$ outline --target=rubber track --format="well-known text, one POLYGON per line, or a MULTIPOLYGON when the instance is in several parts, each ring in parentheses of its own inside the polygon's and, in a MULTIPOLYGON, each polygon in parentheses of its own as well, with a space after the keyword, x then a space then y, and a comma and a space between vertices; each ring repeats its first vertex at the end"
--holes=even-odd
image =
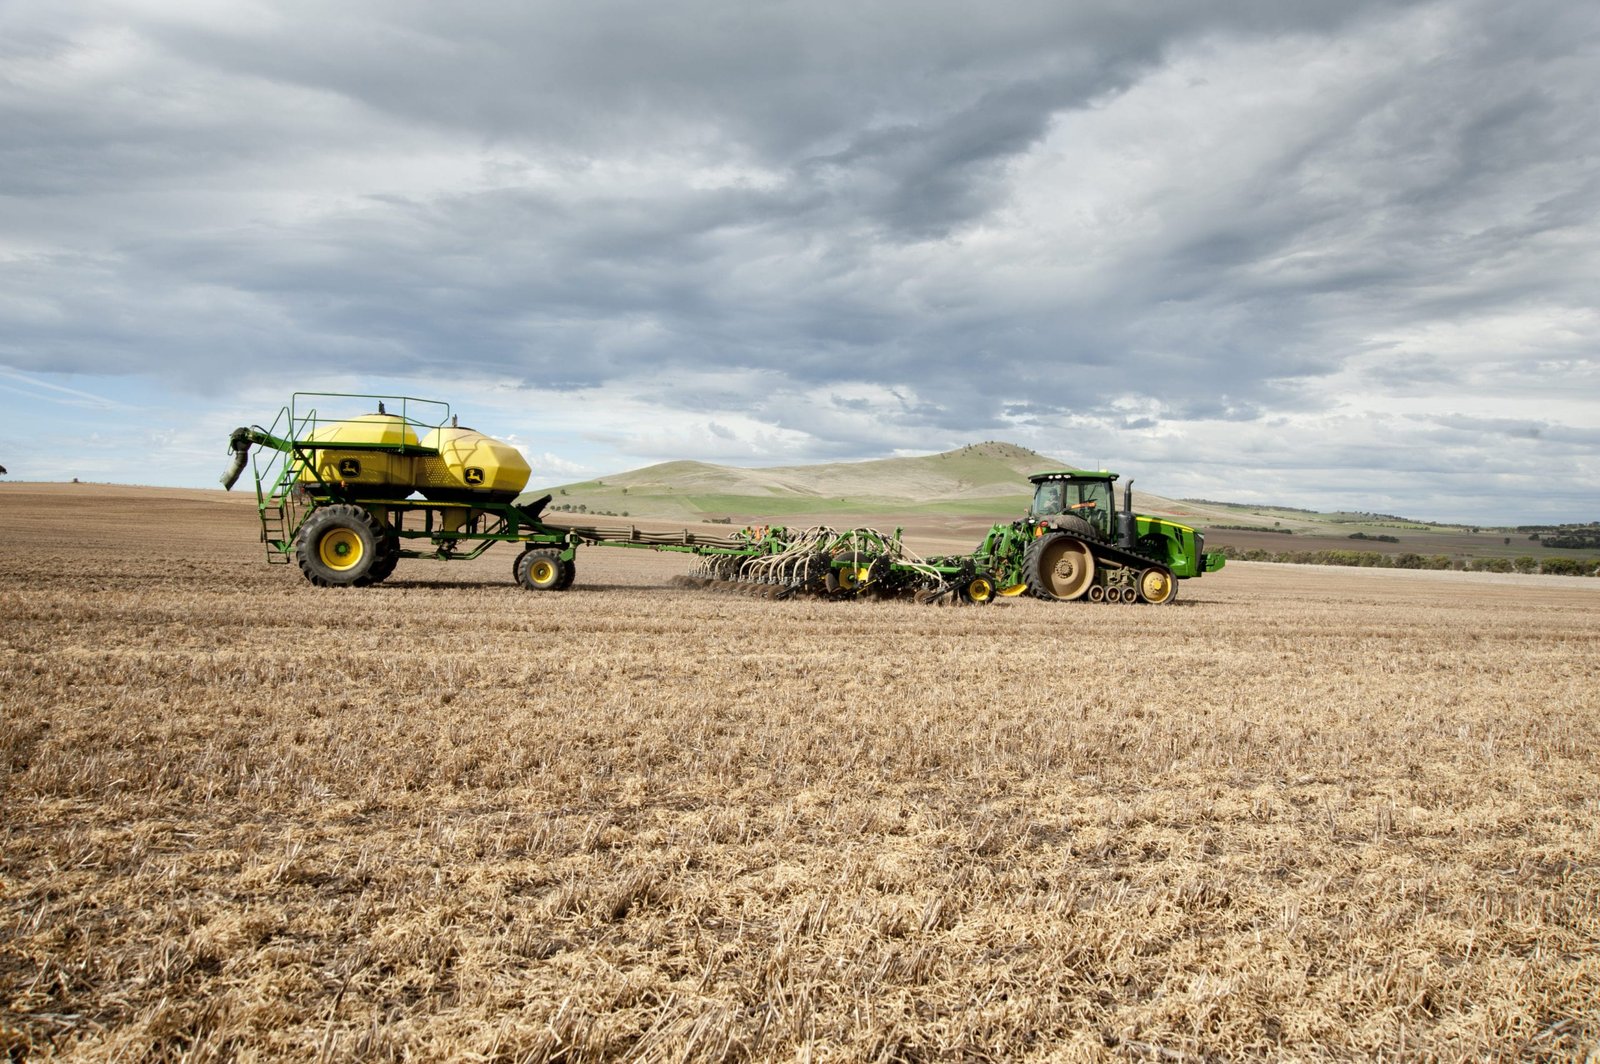
POLYGON ((1104 556, 1121 565, 1134 568, 1140 571, 1150 568, 1167 569, 1170 573, 1170 568, 1165 562, 1130 551, 1113 544, 1088 540, 1081 540, 1090 548, 1098 565, 1104 556))

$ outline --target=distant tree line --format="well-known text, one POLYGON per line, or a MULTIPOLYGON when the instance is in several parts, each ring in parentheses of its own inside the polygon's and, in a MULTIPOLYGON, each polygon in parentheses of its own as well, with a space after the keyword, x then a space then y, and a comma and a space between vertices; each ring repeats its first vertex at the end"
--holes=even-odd
POLYGON ((1391 535, 1383 534, 1374 534, 1370 535, 1359 531, 1351 534, 1346 538, 1357 540, 1362 540, 1391 543, 1400 543, 1399 538, 1391 535))
POLYGON ((1600 559, 1546 558, 1542 560, 1533 557, 1458 559, 1445 554, 1425 555, 1413 552, 1386 554, 1380 552, 1336 549, 1273 552, 1258 547, 1246 550, 1223 545, 1219 551, 1231 559, 1280 563, 1429 570, 1464 570, 1490 572, 1580 576, 1593 576, 1600 570, 1600 559))
MULTIPOLYGON (((1544 527, 1531 533, 1529 539, 1540 542, 1547 548, 1588 550, 1600 549, 1600 523, 1579 524, 1544 527)), ((1524 530, 1520 526, 1518 531, 1524 530)))
POLYGON ((1342 511, 1343 514, 1347 514, 1351 517, 1377 522, 1392 523, 1398 523, 1403 526, 1412 525, 1430 525, 1431 523, 1418 521, 1414 519, 1398 515, 1367 511, 1342 511))
POLYGON ((1321 511, 1297 507, 1267 504, 1251 504, 1228 502, 1198 498, 1184 498, 1177 501, 1193 504, 1215 506, 1255 511, 1264 510, 1283 511, 1320 515, 1321 511))
POLYGON ((1542 540, 1543 545, 1550 548, 1584 550, 1600 549, 1600 531, 1590 533, 1565 533, 1545 536, 1542 540))
POLYGON ((1580 522, 1578 523, 1550 524, 1520 525, 1514 527, 1517 533, 1536 533, 1543 534, 1573 531, 1600 531, 1600 522, 1580 522))
POLYGON ((1294 533, 1292 529, 1280 527, 1265 527, 1253 525, 1213 524, 1206 524, 1206 530, 1233 530, 1255 532, 1263 532, 1289 535, 1294 533))

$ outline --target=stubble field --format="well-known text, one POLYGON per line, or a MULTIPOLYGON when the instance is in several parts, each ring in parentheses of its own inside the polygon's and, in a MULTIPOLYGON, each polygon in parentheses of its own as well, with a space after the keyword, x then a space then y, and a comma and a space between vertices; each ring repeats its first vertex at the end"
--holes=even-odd
POLYGON ((588 549, 571 592, 537 595, 512 585, 510 548, 460 566, 406 561, 381 588, 321 591, 261 558, 250 500, 204 492, 9 484, 0 486, 0 1041, 12 1060, 885 1060, 1580 1059, 1600 1053, 1600 588, 1597 581, 1244 564, 1187 584, 1172 608, 1005 601, 986 608, 938 609, 897 602, 762 601, 673 587, 684 557, 588 549))

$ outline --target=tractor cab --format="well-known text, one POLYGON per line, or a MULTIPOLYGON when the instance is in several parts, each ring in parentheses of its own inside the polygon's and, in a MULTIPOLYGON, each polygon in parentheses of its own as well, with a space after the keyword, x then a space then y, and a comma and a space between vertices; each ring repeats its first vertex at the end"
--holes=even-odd
POLYGON ((1036 474, 1030 478, 1036 489, 1028 517, 1037 520, 1060 515, 1076 516, 1086 521, 1105 539, 1114 538, 1115 504, 1113 484, 1119 474, 1078 470, 1063 470, 1036 474))

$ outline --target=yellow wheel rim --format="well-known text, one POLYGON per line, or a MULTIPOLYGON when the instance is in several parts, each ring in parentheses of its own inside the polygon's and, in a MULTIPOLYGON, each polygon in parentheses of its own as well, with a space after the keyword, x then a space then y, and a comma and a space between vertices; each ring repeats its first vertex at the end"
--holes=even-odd
POLYGON ((988 578, 978 577, 971 581, 966 589, 969 597, 973 602, 981 603, 989 601, 994 595, 994 586, 988 578))
POLYGON ((1143 574, 1141 578, 1140 589, 1145 599, 1154 603, 1161 603, 1170 597, 1172 589, 1172 581, 1167 575, 1159 571, 1151 570, 1143 574))
POLYGON ((858 586, 860 579, 858 571, 851 566, 837 570, 837 583, 841 590, 853 590, 858 586))
POLYGON ((541 559, 534 562, 530 568, 530 579, 537 584, 545 584, 553 581, 556 573, 555 565, 548 560, 541 559))
POLYGON ((360 564, 365 554, 364 546, 360 537, 355 531, 345 528, 330 529, 318 542, 318 552, 321 562, 328 568, 335 571, 346 571, 360 564))

